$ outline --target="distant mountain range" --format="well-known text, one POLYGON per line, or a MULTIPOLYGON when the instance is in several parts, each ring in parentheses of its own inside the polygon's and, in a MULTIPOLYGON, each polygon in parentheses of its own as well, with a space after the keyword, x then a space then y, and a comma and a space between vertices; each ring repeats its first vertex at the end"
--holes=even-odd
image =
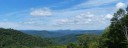
POLYGON ((56 30, 50 31, 44 30, 40 31, 36 30, 20 30, 21 32, 31 35, 38 36, 46 38, 51 38, 64 36, 72 34, 77 34, 75 35, 82 34, 96 34, 97 35, 102 33, 104 31, 102 30, 56 30))
POLYGON ((98 35, 102 34, 103 30, 56 30, 50 31, 44 30, 40 31, 36 30, 21 30, 21 32, 25 33, 30 35, 39 36, 43 38, 48 38, 52 40, 54 40, 52 41, 58 44, 66 44, 70 42, 77 42, 77 37, 84 34, 93 34, 98 35))

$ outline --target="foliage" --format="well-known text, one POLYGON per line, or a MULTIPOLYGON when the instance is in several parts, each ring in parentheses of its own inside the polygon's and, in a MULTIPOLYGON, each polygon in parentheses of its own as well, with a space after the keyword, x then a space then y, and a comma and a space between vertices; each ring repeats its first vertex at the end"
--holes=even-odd
POLYGON ((76 48, 76 44, 72 43, 69 43, 67 46, 67 48, 76 48))
POLYGON ((53 38, 52 39, 54 43, 55 41, 55 43, 60 45, 61 44, 69 44, 67 43, 72 42, 76 43, 77 41, 77 36, 83 35, 81 34, 71 34, 69 35, 64 36, 53 38))
POLYGON ((51 46, 43 47, 44 48, 66 48, 66 45, 53 45, 55 46, 51 46))
POLYGON ((35 47, 41 47, 46 46, 51 44, 50 40, 39 38, 41 37, 36 37, 29 35, 23 33, 19 31, 11 29, 6 29, 0 28, 0 48, 20 48, 18 47, 22 48, 35 47))
POLYGON ((124 27, 128 27, 127 23, 128 25, 128 16, 123 9, 119 9, 115 14, 114 12, 114 16, 111 20, 111 25, 106 29, 104 34, 99 38, 101 38, 99 44, 100 42, 99 47, 100 48, 105 48, 103 47, 110 48, 127 48, 127 44, 128 45, 126 41, 127 41, 127 36, 128 38, 127 33, 128 35, 127 31, 128 29, 124 27))
POLYGON ((96 41, 97 40, 97 36, 95 35, 88 34, 84 34, 84 35, 78 37, 78 42, 80 47, 81 46, 83 48, 89 48, 89 46, 91 43, 96 41))

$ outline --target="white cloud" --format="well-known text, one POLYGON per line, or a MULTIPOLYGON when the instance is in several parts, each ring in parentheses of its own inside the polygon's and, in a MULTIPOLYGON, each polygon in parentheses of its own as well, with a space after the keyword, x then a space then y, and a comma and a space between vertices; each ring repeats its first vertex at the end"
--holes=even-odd
POLYGON ((15 29, 19 27, 18 23, 14 22, 0 22, 0 27, 5 28, 14 28, 15 29))
POLYGON ((74 6, 74 9, 86 8, 98 6, 106 5, 110 3, 112 3, 117 1, 119 0, 106 0, 108 1, 100 0, 89 0, 86 2, 84 2, 76 6, 74 6))
POLYGON ((101 26, 105 25, 108 26, 109 24, 109 22, 112 17, 112 15, 110 14, 105 15, 107 16, 102 15, 100 16, 95 14, 91 12, 78 12, 80 13, 76 15, 71 18, 57 19, 55 23, 57 23, 55 24, 59 26, 62 25, 60 26, 64 25, 63 26, 67 25, 71 25, 69 27, 73 26, 76 25, 74 26, 81 25, 83 26, 84 25, 92 27, 98 25, 96 26, 101 26))
POLYGON ((32 7, 31 11, 32 10, 30 13, 30 15, 35 16, 51 16, 52 15, 52 11, 51 10, 47 8, 39 9, 33 9, 32 7))
POLYGON ((74 18, 74 22, 77 22, 80 23, 78 22, 83 23, 81 22, 85 23, 85 24, 90 22, 94 16, 91 12, 84 12, 86 13, 81 13, 74 18))
POLYGON ((80 14, 75 17, 77 18, 90 18, 94 16, 94 15, 89 12, 85 13, 80 13, 80 14))
POLYGON ((125 3, 120 2, 116 4, 116 8, 118 9, 123 8, 125 7, 125 3))
POLYGON ((83 12, 85 13, 81 13, 71 18, 61 19, 59 19, 55 20, 57 25, 66 25, 79 24, 87 24, 91 22, 94 17, 94 15, 92 13, 88 12, 83 12))
POLYGON ((57 23, 55 24, 57 24, 61 25, 69 23, 69 20, 67 19, 58 19, 54 21, 57 23))
POLYGON ((108 14, 104 17, 107 19, 109 19, 113 18, 113 15, 112 14, 108 14))

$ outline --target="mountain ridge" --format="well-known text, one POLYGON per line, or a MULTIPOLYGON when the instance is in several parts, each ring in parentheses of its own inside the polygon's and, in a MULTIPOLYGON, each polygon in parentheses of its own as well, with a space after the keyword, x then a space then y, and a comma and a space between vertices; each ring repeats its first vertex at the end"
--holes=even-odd
POLYGON ((21 32, 31 35, 39 36, 42 37, 42 36, 48 38, 59 37, 71 34, 102 34, 103 30, 51 30, 53 31, 45 30, 20 30, 21 32))

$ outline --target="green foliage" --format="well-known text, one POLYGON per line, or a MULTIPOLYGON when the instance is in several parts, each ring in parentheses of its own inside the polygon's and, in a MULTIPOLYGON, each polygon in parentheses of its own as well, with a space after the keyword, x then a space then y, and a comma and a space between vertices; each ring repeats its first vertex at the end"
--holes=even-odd
POLYGON ((77 41, 77 36, 80 36, 82 34, 70 34, 68 35, 59 37, 53 38, 52 39, 55 43, 60 45, 61 43, 61 45, 64 44, 69 44, 67 43, 72 42, 76 43, 77 41))
POLYGON ((99 42, 99 48, 105 48, 103 47, 110 48, 128 48, 126 46, 128 45, 126 41, 126 36, 124 35, 128 33, 125 33, 125 30, 128 30, 128 29, 123 28, 126 27, 128 27, 127 23, 128 25, 128 16, 126 15, 124 10, 123 9, 119 9, 114 15, 114 16, 111 20, 111 25, 106 29, 104 34, 100 37, 99 42))
POLYGON ((90 47, 88 48, 98 48, 98 43, 96 42, 92 42, 91 43, 90 42, 88 46, 90 47))
POLYGON ((127 13, 128 15, 128 4, 126 9, 127 13))
POLYGON ((72 43, 69 43, 67 46, 67 48, 76 48, 76 44, 72 43))
POLYGON ((85 34, 78 37, 78 44, 77 48, 88 48, 97 47, 97 41, 98 35, 89 34, 85 34))
POLYGON ((43 47, 44 48, 66 48, 66 45, 57 45, 59 46, 53 45, 55 46, 51 46, 43 47))
POLYGON ((51 42, 49 40, 40 38, 41 37, 36 37, 29 35, 23 33, 19 31, 11 29, 6 29, 0 28, 0 48, 22 48, 35 47, 41 47, 46 46, 51 44, 51 42))
MULTIPOLYGON (((102 41, 103 43, 102 39, 104 39, 98 36, 99 35, 89 34, 83 34, 85 35, 78 36, 77 40, 78 38, 78 42, 76 43, 69 43, 67 46, 67 48, 100 48, 99 45, 101 43, 98 43, 102 41)), ((104 45, 102 48, 106 48, 104 45)), ((107 40, 106 38, 105 40, 107 40)))

